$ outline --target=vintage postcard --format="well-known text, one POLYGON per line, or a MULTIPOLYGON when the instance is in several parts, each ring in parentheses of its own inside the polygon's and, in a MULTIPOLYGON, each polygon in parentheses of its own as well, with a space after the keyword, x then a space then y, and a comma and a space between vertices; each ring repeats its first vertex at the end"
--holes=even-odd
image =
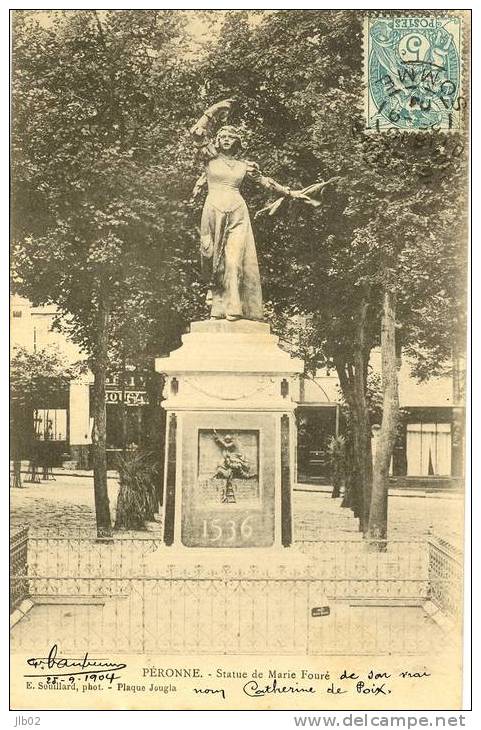
POLYGON ((284 10, 18 9, 11 12, 11 158, 12 200, 11 272, 10 541, 11 709, 20 713, 32 710, 290 710, 310 712, 463 709, 464 516, 466 485, 466 365, 470 71, 470 10, 284 10))

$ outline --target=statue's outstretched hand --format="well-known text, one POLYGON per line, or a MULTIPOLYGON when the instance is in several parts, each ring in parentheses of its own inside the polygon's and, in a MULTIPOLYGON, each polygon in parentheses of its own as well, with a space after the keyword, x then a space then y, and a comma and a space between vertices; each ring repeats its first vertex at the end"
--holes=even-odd
POLYGON ((296 190, 298 191, 290 191, 290 192, 289 196, 292 198, 299 199, 310 201, 312 199, 301 190, 296 190))
POLYGON ((227 119, 229 113, 233 103, 234 103, 234 99, 225 99, 211 106, 206 112, 206 114, 217 119, 224 121, 227 119))

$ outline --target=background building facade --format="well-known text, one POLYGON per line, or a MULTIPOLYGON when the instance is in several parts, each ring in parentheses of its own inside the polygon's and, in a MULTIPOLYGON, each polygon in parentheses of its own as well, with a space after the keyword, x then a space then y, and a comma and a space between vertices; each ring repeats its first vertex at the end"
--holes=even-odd
MULTIPOLYGON (((391 467, 392 481, 406 487, 411 483, 444 486, 461 483, 464 470, 462 425, 464 420, 463 395, 461 391, 459 368, 454 370, 454 377, 441 377, 420 383, 412 377, 409 363, 404 361, 399 373, 399 388, 401 416, 391 467)), ((298 481, 325 484, 331 481, 331 467, 328 450, 329 439, 342 433, 343 422, 339 383, 334 371, 319 370, 314 378, 300 376, 295 385, 294 397, 298 404, 296 411, 298 434, 297 463, 298 481)), ((88 371, 69 383, 69 388, 52 395, 49 403, 39 403, 31 416, 38 441, 49 440, 55 451, 55 459, 74 468, 91 468, 90 449, 92 438, 92 374, 88 371)), ((144 374, 128 368, 122 378, 113 378, 108 382, 106 396, 107 420, 107 451, 109 467, 114 467, 117 456, 126 449, 135 449, 143 445, 147 437, 149 400, 144 374)), ((11 347, 25 347, 28 351, 57 350, 66 365, 85 360, 85 355, 64 334, 53 329, 57 309, 52 306, 32 307, 29 301, 14 295, 11 304, 11 347)), ((371 358, 371 366, 374 372, 380 371, 380 353, 374 352, 371 358)), ((375 454, 379 423, 374 418, 372 447, 375 454)))

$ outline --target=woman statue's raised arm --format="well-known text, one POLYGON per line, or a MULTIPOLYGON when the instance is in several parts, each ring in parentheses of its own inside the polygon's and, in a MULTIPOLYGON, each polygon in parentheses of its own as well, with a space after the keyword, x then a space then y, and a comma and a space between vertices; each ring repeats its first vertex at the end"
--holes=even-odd
POLYGON ((213 105, 206 110, 202 116, 190 130, 195 146, 202 150, 207 149, 212 145, 212 151, 216 153, 211 136, 211 126, 213 121, 217 122, 222 122, 226 120, 233 103, 233 99, 227 99, 213 105))

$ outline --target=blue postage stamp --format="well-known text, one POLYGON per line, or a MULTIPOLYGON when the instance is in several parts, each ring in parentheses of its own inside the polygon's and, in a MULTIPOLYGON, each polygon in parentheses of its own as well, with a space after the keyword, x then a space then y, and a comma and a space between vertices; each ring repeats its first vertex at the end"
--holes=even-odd
POLYGON ((456 15, 418 15, 410 16, 406 14, 389 17, 366 17, 364 21, 364 57, 365 91, 364 106, 367 129, 373 131, 385 131, 393 128, 408 131, 436 129, 441 130, 461 130, 461 117, 464 108, 461 83, 462 65, 462 18, 456 15))

